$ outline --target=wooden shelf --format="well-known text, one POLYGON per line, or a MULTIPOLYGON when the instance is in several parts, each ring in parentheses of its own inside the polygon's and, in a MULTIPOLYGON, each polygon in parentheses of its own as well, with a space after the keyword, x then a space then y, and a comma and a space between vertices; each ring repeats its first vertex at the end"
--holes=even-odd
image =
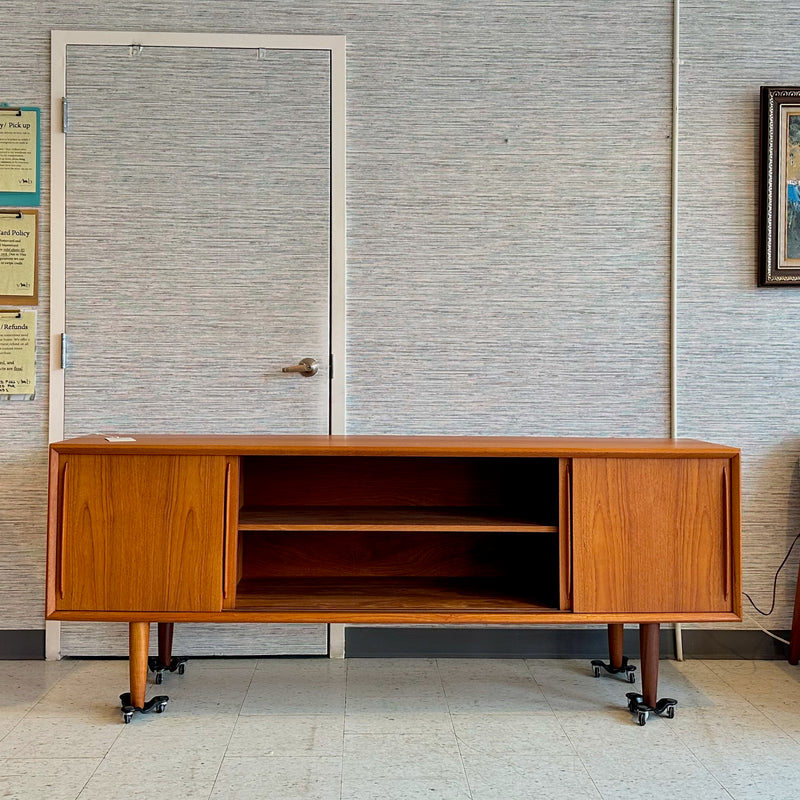
POLYGON ((526 533, 558 533, 557 525, 543 525, 514 515, 503 509, 460 507, 449 508, 416 506, 412 507, 333 506, 307 507, 278 507, 244 508, 239 513, 238 530, 264 531, 455 531, 513 532, 526 533))
POLYGON ((381 611, 416 612, 496 611, 513 612, 553 612, 559 610, 530 598, 530 589, 524 590, 511 584, 507 579, 445 578, 363 578, 336 577, 332 578, 281 578, 241 581, 237 588, 236 610, 262 610, 266 611, 317 610, 346 612, 381 611))

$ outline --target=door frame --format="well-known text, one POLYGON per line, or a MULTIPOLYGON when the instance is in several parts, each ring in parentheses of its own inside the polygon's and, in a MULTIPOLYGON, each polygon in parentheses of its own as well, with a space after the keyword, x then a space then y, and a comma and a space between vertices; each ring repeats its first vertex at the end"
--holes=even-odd
MULTIPOLYGON (((66 332, 66 143, 64 101, 66 94, 67 46, 72 45, 104 46, 212 48, 243 49, 320 50, 330 53, 331 104, 330 115, 330 298, 329 302, 331 371, 329 391, 329 434, 345 434, 345 340, 345 245, 346 223, 345 210, 346 188, 345 182, 346 86, 345 56, 346 42, 345 36, 234 34, 212 33, 193 34, 169 32, 52 30, 51 34, 50 261, 49 443, 61 440, 64 433, 65 383, 63 343, 66 332)), ((60 622, 46 621, 46 658, 57 659, 60 655, 60 622)), ((338 650, 341 631, 330 631, 331 655, 338 650)))

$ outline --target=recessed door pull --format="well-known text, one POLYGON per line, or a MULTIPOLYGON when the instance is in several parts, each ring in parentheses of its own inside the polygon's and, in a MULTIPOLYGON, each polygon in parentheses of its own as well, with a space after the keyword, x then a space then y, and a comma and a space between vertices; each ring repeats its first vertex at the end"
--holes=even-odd
POLYGON ((318 362, 312 358, 304 358, 296 365, 281 368, 283 373, 298 373, 305 377, 310 377, 315 375, 318 373, 319 367, 318 362))

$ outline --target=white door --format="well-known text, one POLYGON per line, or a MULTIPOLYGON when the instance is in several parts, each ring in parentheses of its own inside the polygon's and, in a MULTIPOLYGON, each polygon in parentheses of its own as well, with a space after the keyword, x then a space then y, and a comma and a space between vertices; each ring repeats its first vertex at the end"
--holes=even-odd
MULTIPOLYGON (((149 44, 139 35, 135 44, 65 43, 67 118, 64 146, 64 330, 66 334, 66 367, 63 371, 63 437, 94 433, 328 433, 331 429, 331 289, 336 232, 333 139, 332 53, 330 49, 149 44), (319 369, 313 378, 281 371, 307 357, 316 360, 319 369)), ((177 625, 174 652, 192 654, 327 653, 328 635, 325 625, 177 625)), ((126 626, 68 623, 61 625, 61 652, 65 655, 108 655, 127 651, 126 626)))

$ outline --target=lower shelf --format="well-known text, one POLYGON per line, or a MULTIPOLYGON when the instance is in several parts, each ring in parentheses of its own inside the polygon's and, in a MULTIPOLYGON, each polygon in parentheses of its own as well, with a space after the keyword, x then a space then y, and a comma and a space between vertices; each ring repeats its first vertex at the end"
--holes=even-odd
POLYGON ((557 612, 558 608, 533 599, 530 586, 511 585, 507 580, 464 578, 387 578, 342 577, 338 578, 276 578, 241 581, 237 588, 236 610, 293 611, 305 610, 354 611, 451 612, 456 611, 557 612))

